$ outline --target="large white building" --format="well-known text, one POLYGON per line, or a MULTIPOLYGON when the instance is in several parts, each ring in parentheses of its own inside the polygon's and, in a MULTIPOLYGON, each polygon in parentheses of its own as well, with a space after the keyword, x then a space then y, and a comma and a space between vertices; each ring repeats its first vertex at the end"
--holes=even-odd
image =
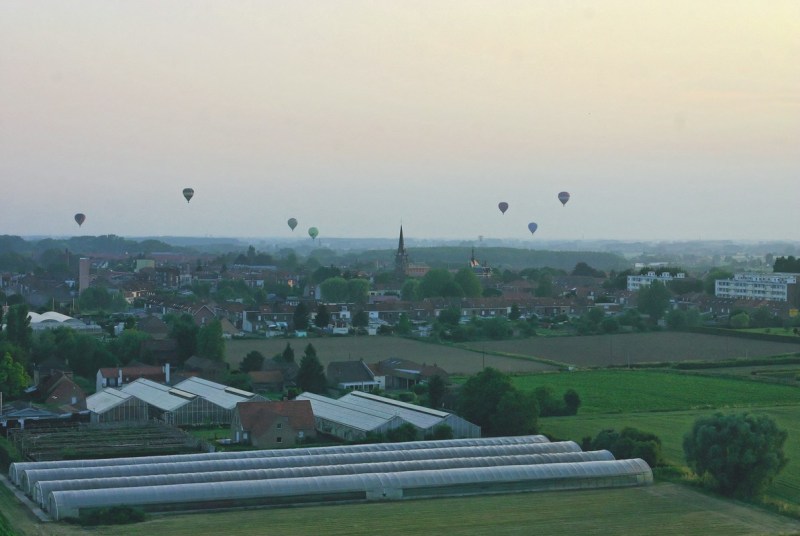
POLYGON ((794 305, 798 305, 798 288, 797 284, 798 274, 780 273, 736 273, 732 279, 720 279, 715 282, 715 296, 722 298, 742 299, 787 302, 794 305))
POLYGON ((653 281, 660 281, 666 285, 670 281, 677 279, 685 279, 685 273, 678 273, 674 276, 668 272, 663 272, 658 275, 655 271, 651 271, 646 274, 640 275, 629 275, 627 278, 627 291, 638 291, 640 288, 651 285, 653 281))

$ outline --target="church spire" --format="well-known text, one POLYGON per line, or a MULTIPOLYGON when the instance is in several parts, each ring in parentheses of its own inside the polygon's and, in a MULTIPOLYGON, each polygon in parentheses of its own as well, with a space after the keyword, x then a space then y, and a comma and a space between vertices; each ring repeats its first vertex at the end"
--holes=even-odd
POLYGON ((401 224, 397 251, 395 257, 395 278, 398 282, 402 283, 406 278, 409 261, 408 260, 408 255, 404 245, 403 229, 401 224))

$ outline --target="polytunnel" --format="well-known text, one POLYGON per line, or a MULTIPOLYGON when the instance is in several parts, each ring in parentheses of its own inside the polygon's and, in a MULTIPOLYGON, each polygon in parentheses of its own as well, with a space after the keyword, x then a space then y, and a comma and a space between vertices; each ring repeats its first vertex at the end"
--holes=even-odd
POLYGON ((642 485, 652 483, 652 470, 642 459, 628 460, 596 461, 534 465, 514 465, 498 467, 476 467, 384 473, 374 473, 211 483, 176 484, 163 486, 63 491, 54 491, 48 495, 49 510, 55 519, 78 516, 81 509, 124 505, 152 511, 189 510, 212 506, 216 508, 311 502, 382 500, 529 491, 642 485))
POLYGON ((527 465, 553 463, 564 463, 602 460, 606 461, 615 459, 607 449, 598 451, 552 453, 489 457, 433 459, 421 460, 292 467, 243 471, 223 471, 195 473, 160 474, 140 476, 43 481, 35 482, 33 499, 44 508, 48 507, 47 500, 49 493, 57 491, 111 488, 157 486, 177 484, 291 478, 366 473, 387 473, 420 470, 443 469, 466 467, 485 467, 507 465, 527 465))
POLYGON ((95 467, 121 465, 134 465, 150 463, 171 463, 187 461, 221 460, 234 459, 328 454, 423 449, 468 446, 510 445, 534 443, 546 443, 550 441, 543 435, 531 435, 527 436, 421 441, 394 443, 382 443, 358 445, 348 445, 291 449, 272 449, 236 452, 226 452, 157 456, 132 457, 101 459, 47 461, 39 462, 19 462, 11 464, 9 468, 9 477, 15 485, 21 486, 23 472, 29 469, 46 469, 80 467, 95 467))
POLYGON ((33 489, 37 481, 98 478, 111 477, 126 477, 159 474, 194 473, 233 470, 244 470, 340 464, 433 459, 567 452, 581 452, 580 448, 574 441, 506 445, 402 450, 335 454, 312 456, 304 455, 296 456, 179 462, 167 464, 161 463, 145 463, 133 465, 116 465, 104 467, 74 467, 47 469, 28 469, 22 472, 21 487, 29 496, 33 496, 33 489))

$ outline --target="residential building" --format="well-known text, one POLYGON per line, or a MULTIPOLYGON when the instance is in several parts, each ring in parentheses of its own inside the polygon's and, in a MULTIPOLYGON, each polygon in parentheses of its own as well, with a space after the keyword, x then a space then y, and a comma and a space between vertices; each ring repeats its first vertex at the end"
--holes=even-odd
POLYGON ((674 279, 685 279, 685 273, 678 273, 674 276, 669 272, 656 273, 655 271, 650 271, 646 274, 640 275, 631 275, 627 276, 627 290, 632 291, 636 291, 645 286, 650 286, 653 281, 659 281, 666 284, 674 279))
POLYGON ((726 298, 786 302, 795 306, 800 306, 800 292, 798 288, 798 280, 799 274, 781 273, 736 273, 733 278, 717 280, 715 284, 715 297, 726 298))
POLYGON ((231 425, 231 436, 235 442, 247 444, 261 448, 279 448, 296 446, 307 440, 316 438, 316 433, 313 413, 311 403, 306 400, 292 400, 290 401, 277 401, 241 402, 237 404, 231 425))

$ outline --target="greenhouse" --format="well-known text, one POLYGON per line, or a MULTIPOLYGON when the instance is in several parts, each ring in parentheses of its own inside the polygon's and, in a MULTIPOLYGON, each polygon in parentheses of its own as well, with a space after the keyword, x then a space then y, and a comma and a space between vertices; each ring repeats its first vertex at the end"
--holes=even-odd
POLYGON ((176 484, 290 478, 367 473, 388 473, 419 470, 446 469, 464 467, 485 467, 509 465, 531 465, 551 463, 566 463, 592 461, 610 461, 615 459, 609 451, 601 451, 537 454, 467 458, 454 458, 329 465, 322 465, 239 471, 221 471, 193 473, 159 474, 141 476, 39 481, 34 485, 33 499, 44 509, 48 508, 47 499, 52 491, 112 488, 156 486, 176 484))
POLYGON ((92 423, 107 422, 134 421, 145 421, 149 419, 148 407, 146 403, 130 394, 114 388, 106 388, 86 398, 86 406, 90 413, 90 418, 92 423))
POLYGON ((288 449, 256 450, 251 451, 210 453, 161 456, 131 457, 102 459, 68 460, 37 462, 20 462, 12 463, 9 468, 9 477, 16 486, 21 486, 23 472, 30 469, 78 468, 122 465, 159 464, 182 462, 278 457, 307 455, 311 456, 333 454, 368 452, 379 452, 399 450, 413 450, 457 447, 514 445, 534 443, 547 443, 548 439, 542 435, 524 436, 423 441, 396 443, 383 443, 288 449))
POLYGON ((198 461, 189 461, 169 463, 141 463, 129 465, 120 465, 85 467, 68 467, 39 469, 35 467, 23 470, 20 486, 28 496, 33 496, 35 484, 40 481, 84 479, 115 477, 129 477, 159 474, 200 473, 204 472, 264 469, 287 467, 296 467, 360 463, 373 463, 393 461, 403 461, 512 455, 575 452, 581 452, 580 448, 575 442, 534 443, 511 445, 499 445, 426 449, 408 449, 354 453, 323 454, 314 456, 307 455, 198 461))
POLYGON ((641 459, 623 460, 482 467, 470 467, 392 472, 204 483, 177 484, 157 486, 60 491, 53 491, 48 496, 48 510, 56 520, 78 516, 81 509, 123 505, 161 512, 215 508, 351 501, 373 501, 499 493, 644 485, 652 483, 651 468, 641 459))

